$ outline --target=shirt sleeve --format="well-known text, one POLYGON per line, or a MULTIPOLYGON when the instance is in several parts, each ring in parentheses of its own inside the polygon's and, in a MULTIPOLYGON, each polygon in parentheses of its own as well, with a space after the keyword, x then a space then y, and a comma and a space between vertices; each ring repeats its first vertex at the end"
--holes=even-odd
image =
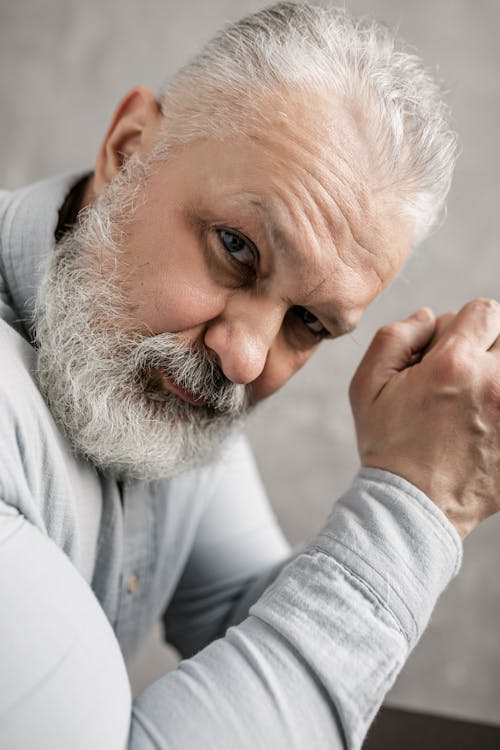
POLYGON ((412 485, 386 472, 364 470, 333 510, 323 529, 283 570, 251 608, 248 617, 170 673, 151 685, 131 703, 128 681, 117 642, 92 592, 58 547, 11 508, 0 504, 0 589, 2 593, 2 616, 0 620, 0 747, 10 750, 60 750, 101 747, 111 750, 224 750, 264 748, 291 750, 358 749, 375 712, 427 622, 438 595, 459 567, 461 549, 458 535, 431 502, 412 485))
POLYGON ((126 747, 130 723, 131 695, 126 669, 114 633, 90 588, 58 546, 12 507, 0 501, 0 588, 1 604, 0 627, 0 747, 4 750, 87 750, 91 748, 122 750, 126 747))

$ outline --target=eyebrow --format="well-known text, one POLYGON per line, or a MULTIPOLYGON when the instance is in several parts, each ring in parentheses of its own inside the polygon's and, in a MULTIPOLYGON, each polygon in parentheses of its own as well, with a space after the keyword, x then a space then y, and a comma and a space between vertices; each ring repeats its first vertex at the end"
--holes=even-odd
MULTIPOLYGON (((276 218, 272 208, 270 202, 259 198, 252 198, 248 203, 258 211, 266 229, 266 231, 273 241, 273 248, 281 254, 288 253, 294 246, 288 234, 276 218)), ((321 314, 321 319, 330 324, 335 331, 337 335, 345 335, 354 331, 357 326, 357 322, 353 322, 346 319, 324 314, 321 314)))
POLYGON ((330 323, 333 326, 340 336, 348 334, 353 332, 357 328, 357 323, 352 322, 344 319, 341 320, 337 318, 334 319, 329 316, 322 316, 325 321, 330 323))
POLYGON ((248 204, 257 210, 263 222, 267 232, 273 241, 273 248, 281 254, 288 252, 290 248, 294 249, 293 244, 283 227, 276 218, 269 201, 258 198, 251 198, 248 204))

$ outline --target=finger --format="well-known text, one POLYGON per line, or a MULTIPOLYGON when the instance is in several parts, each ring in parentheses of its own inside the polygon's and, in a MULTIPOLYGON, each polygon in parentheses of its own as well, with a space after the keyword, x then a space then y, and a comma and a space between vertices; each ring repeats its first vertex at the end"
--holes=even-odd
POLYGON ((447 312, 437 318, 435 331, 433 336, 432 341, 436 341, 440 339, 445 331, 451 323, 456 317, 456 312, 447 312))
POLYGON ((465 339, 484 352, 494 346, 500 333, 500 305, 496 300, 484 298, 475 300, 465 305, 448 325, 437 343, 436 347, 448 345, 458 338, 465 339))
POLYGON ((354 377, 351 386, 351 399, 355 400, 366 395, 370 399, 375 397, 394 374, 412 365, 415 360, 415 354, 422 350, 430 341, 434 332, 436 319, 434 313, 428 308, 423 308, 404 321, 386 326, 380 329, 375 336, 354 377))
POLYGON ((455 318, 456 314, 455 312, 448 312, 438 317, 436 321, 434 333, 430 341, 426 347, 423 355, 432 349, 440 338, 443 336, 444 332, 448 327, 452 320, 455 318))

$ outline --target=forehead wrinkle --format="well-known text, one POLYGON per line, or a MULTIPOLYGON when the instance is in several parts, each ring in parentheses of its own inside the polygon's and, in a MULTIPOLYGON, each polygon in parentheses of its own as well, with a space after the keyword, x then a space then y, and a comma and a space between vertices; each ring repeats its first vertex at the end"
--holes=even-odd
MULTIPOLYGON (((242 205, 257 212, 276 254, 286 257, 287 262, 294 261, 293 254, 302 267, 302 280, 309 278, 318 271, 322 271, 322 279, 314 281, 314 286, 300 292, 301 305, 317 307, 313 298, 318 291, 332 276, 336 272, 333 268, 327 273, 313 251, 304 256, 293 240, 290 233, 286 230, 276 211, 276 202, 280 205, 279 211, 291 215, 287 200, 277 191, 270 197, 250 193, 240 194, 234 202, 237 206, 242 205), (308 267, 303 268, 308 259, 308 267)), ((332 324, 337 332, 346 333, 352 331, 355 326, 351 321, 322 311, 321 317, 332 324)), ((349 232, 352 242, 352 255, 360 257, 361 251, 370 252, 356 241, 349 230, 349 224, 337 206, 335 206, 344 220, 336 223, 337 235, 349 232)), ((332 237, 332 232, 328 230, 328 243, 330 250, 328 257, 334 263, 336 258, 349 269, 355 270, 356 263, 348 262, 332 237)), ((312 251, 311 238, 318 242, 318 233, 314 229, 310 215, 312 211, 303 210, 302 220, 307 222, 310 232, 308 245, 312 251)), ((304 195, 302 196, 296 188, 294 195, 304 210, 309 202, 314 204, 311 194, 301 185, 304 195)), ((377 266, 373 270, 377 278, 377 285, 380 290, 385 284, 377 266)))
MULTIPOLYGON (((380 240, 379 231, 373 215, 373 211, 366 207, 367 219, 363 222, 363 206, 357 202, 362 195, 368 203, 367 191, 360 191, 356 194, 351 188, 351 183, 335 174, 339 187, 337 194, 343 195, 343 188, 350 192, 356 202, 340 201, 333 197, 329 189, 325 187, 316 175, 306 168, 303 169, 319 188, 320 201, 315 194, 304 187, 310 204, 317 206, 336 255, 343 264, 354 271, 360 264, 362 256, 371 256, 370 267, 377 279, 380 290, 385 286, 384 276, 375 259, 384 260, 384 254, 379 252, 376 246, 380 240), (363 225, 373 234, 373 241, 367 241, 368 237, 360 237, 363 225), (348 214, 349 210, 355 214, 354 220, 348 214)), ((314 233, 313 221, 306 213, 310 227, 314 233)))
POLYGON ((362 189, 356 190, 352 186, 363 181, 356 180, 353 171, 326 170, 321 168, 316 172, 311 171, 306 165, 299 167, 309 178, 315 186, 317 191, 307 190, 313 204, 317 206, 328 234, 333 238, 337 253, 342 261, 348 265, 347 255, 352 256, 356 246, 365 249, 359 237, 359 232, 357 228, 361 226, 364 206, 368 205, 367 191, 362 189), (321 180, 322 172, 325 176, 325 180, 321 180))
POLYGON ((329 160, 325 159, 322 153, 313 147, 311 139, 306 139, 300 133, 295 137, 301 153, 307 157, 297 162, 300 169, 306 172, 323 190, 328 197, 332 197, 330 191, 326 186, 331 180, 337 188, 337 183, 341 190, 337 190, 338 196, 336 202, 339 206, 345 190, 354 200, 346 199, 345 204, 354 209, 356 204, 360 206, 366 202, 367 191, 363 181, 357 179, 352 164, 354 157, 350 151, 340 148, 333 143, 327 145, 326 150, 330 158, 329 160), (314 171, 307 166, 308 161, 309 156, 316 167, 314 171), (333 166, 331 162, 332 156, 334 160, 333 166))
MULTIPOLYGON (((274 197, 280 200, 289 215, 290 209, 285 193, 292 194, 301 208, 302 224, 306 221, 308 226, 309 245, 312 237, 320 244, 327 244, 335 255, 346 265, 352 268, 356 265, 355 259, 357 247, 366 250, 357 238, 357 233, 347 215, 349 209, 357 214, 357 221, 362 210, 360 205, 355 208, 352 201, 345 209, 317 174, 303 164, 295 164, 298 174, 307 175, 307 179, 288 181, 284 190, 277 190, 274 197), (311 182, 314 183, 315 189, 311 189, 311 182), (321 223, 324 231, 320 232, 321 223)), ((269 227, 270 233, 279 250, 288 252, 293 245, 289 237, 275 219, 269 201, 258 200, 253 202, 260 212, 269 227)), ((337 180, 336 193, 342 196, 349 192, 356 201, 357 197, 351 189, 350 181, 342 180, 335 175, 337 180)), ((319 170, 331 177, 330 170, 319 170)))
POLYGON ((363 207, 370 205, 367 180, 357 178, 353 164, 357 165, 361 174, 369 174, 369 163, 366 157, 366 144, 351 134, 349 127, 345 128, 339 120, 338 127, 332 126, 336 141, 331 137, 326 139, 323 126, 320 132, 310 133, 302 123, 298 124, 293 117, 280 122, 280 137, 274 138, 268 132, 255 134, 252 139, 256 141, 261 149, 269 155, 272 161, 280 163, 288 170, 291 163, 301 172, 306 174, 320 189, 320 193, 325 194, 328 202, 333 200, 332 190, 327 185, 332 184, 335 194, 335 202, 341 209, 343 216, 350 210, 356 214, 355 219, 360 220, 363 207), (285 140, 283 136, 283 130, 287 131, 285 140))
MULTIPOLYGON (((371 174, 369 155, 366 151, 367 145, 359 136, 359 128, 344 127, 342 120, 332 125, 331 129, 338 143, 324 139, 324 128, 313 138, 307 129, 293 117, 280 122, 280 133, 286 132, 286 139, 275 139, 270 132, 255 134, 253 138, 272 161, 289 170, 291 163, 302 177, 300 181, 305 194, 300 197, 304 208, 306 194, 311 204, 316 204, 329 240, 333 240, 337 255, 345 264, 352 268, 357 265, 362 254, 380 256, 376 248, 381 240, 372 194, 366 175, 371 174), (320 149, 322 143, 330 157, 326 159, 320 149), (355 174, 354 163, 359 168, 360 176, 355 174), (312 162, 314 169, 309 166, 312 162)), ((308 222, 313 229, 314 223, 308 215, 308 222)))
MULTIPOLYGON (((360 265, 363 255, 370 258, 370 269, 377 278, 380 289, 384 288, 387 282, 386 275, 391 276, 398 267, 398 257, 383 251, 383 245, 390 241, 384 234, 373 197, 364 180, 355 178, 354 172, 349 166, 344 170, 325 170, 320 167, 319 171, 333 176, 335 184, 335 194, 323 184, 319 176, 304 165, 298 165, 319 188, 320 201, 313 192, 306 189, 306 193, 313 203, 318 206, 328 233, 332 238, 336 254, 343 263, 353 270, 360 265), (342 199, 347 194, 354 200, 342 199), (332 215, 331 222, 325 218, 332 215)), ((336 153, 341 162, 349 165, 337 148, 336 153)))
MULTIPOLYGON (((339 272, 338 262, 347 268, 356 272, 356 262, 348 263, 340 246, 347 241, 342 238, 350 237, 351 252, 346 255, 352 255, 356 246, 348 221, 326 189, 323 192, 323 197, 328 203, 328 210, 323 206, 324 201, 318 201, 317 196, 307 189, 303 182, 295 187, 294 196, 301 206, 300 221, 308 239, 309 279, 314 274, 321 273, 322 279, 317 282, 317 275, 313 286, 300 294, 305 305, 309 305, 311 299, 324 284, 335 274, 339 272), (332 210, 337 215, 332 218, 332 210)), ((350 324, 340 324, 340 328, 351 328, 350 324)), ((285 210, 290 213, 287 202, 283 201, 285 210)))
MULTIPOLYGON (((287 213, 290 217, 290 210, 285 200, 275 193, 272 200, 265 198, 259 198, 252 201, 252 205, 258 210, 262 220, 279 254, 286 256, 286 260, 290 262, 290 255, 295 256, 297 261, 301 263, 304 272, 304 262, 309 261, 308 276, 315 272, 320 265, 313 252, 310 251, 305 254, 299 248, 276 214, 276 209, 272 206, 278 202, 281 204, 281 211, 287 213)), ((312 237, 317 241, 317 233, 313 231, 312 225, 306 211, 304 215, 311 230, 312 237)), ((327 274, 321 282, 315 282, 314 288, 319 287, 328 278, 327 274)), ((302 294, 304 298, 310 297, 310 292, 306 292, 302 294)), ((308 243, 309 250, 312 250, 311 239, 308 243)), ((300 204, 304 207, 303 203, 300 204)))
MULTIPOLYGON (((265 194, 251 190, 239 194, 237 202, 257 212, 273 248, 278 255, 286 255, 288 262, 292 253, 299 257, 303 266, 305 258, 297 244, 297 236, 307 238, 308 256, 311 262, 304 270, 310 280, 320 260, 325 257, 325 252, 313 253, 313 243, 319 247, 330 248, 329 254, 334 262, 336 258, 353 271, 361 265, 363 256, 371 255, 370 267, 373 271, 379 288, 385 285, 383 269, 379 269, 373 258, 379 256, 373 242, 364 245, 360 234, 366 234, 363 229, 370 230, 374 238, 379 238, 366 180, 355 180, 355 175, 347 160, 338 149, 333 149, 342 168, 335 170, 330 158, 325 167, 325 160, 321 161, 308 142, 300 138, 298 143, 285 145, 272 139, 266 133, 266 137, 252 138, 270 162, 269 174, 272 188, 268 185, 265 194), (305 232, 298 235, 297 228, 288 231, 279 216, 280 212, 289 215, 291 227, 299 223, 305 232), (315 172, 308 165, 313 156, 315 172), (300 207, 298 215, 294 202, 300 207), (361 221, 365 212, 367 221, 361 221)), ((317 276, 314 282, 314 288, 318 287, 317 276)))

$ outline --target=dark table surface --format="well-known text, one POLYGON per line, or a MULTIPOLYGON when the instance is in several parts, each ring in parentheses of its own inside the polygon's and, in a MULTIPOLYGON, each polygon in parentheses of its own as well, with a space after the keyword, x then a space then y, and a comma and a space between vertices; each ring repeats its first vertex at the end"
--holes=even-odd
POLYGON ((434 715, 407 711, 391 707, 383 707, 374 721, 362 750, 500 750, 500 725, 483 724, 434 715))

